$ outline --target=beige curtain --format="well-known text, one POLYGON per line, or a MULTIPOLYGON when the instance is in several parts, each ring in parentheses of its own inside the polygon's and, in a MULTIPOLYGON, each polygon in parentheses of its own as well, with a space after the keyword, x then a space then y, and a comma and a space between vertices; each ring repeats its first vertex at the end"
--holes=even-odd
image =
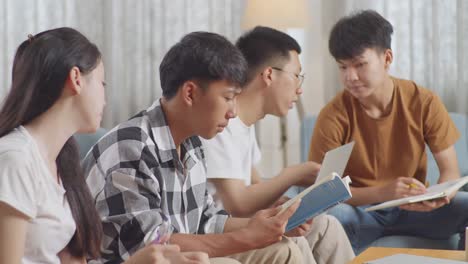
MULTIPOLYGON (((436 92, 443 100, 449 111, 467 113, 468 87, 468 41, 468 0, 400 0, 396 1, 386 0, 328 0, 322 2, 322 10, 323 32, 327 37, 332 26, 342 15, 351 13, 356 10, 371 8, 379 12, 394 25, 394 33, 392 41, 392 48, 394 52, 394 61, 390 72, 397 77, 410 79, 436 92)), ((342 88, 338 81, 338 72, 335 64, 328 52, 327 42, 322 48, 323 53, 327 54, 324 66, 324 81, 325 101, 329 100, 342 88)))
POLYGON ((12 62, 15 51, 20 42, 26 39, 29 33, 34 34, 44 30, 57 27, 68 26, 78 29, 99 46, 103 54, 108 85, 107 92, 107 105, 102 126, 109 128, 133 115, 148 106, 161 95, 158 67, 166 51, 185 34, 192 31, 211 31, 219 33, 234 41, 241 33, 240 22, 244 7, 244 1, 234 0, 65 0, 2 0, 0 4, 0 81, 0 101, 3 99, 10 87, 12 62))

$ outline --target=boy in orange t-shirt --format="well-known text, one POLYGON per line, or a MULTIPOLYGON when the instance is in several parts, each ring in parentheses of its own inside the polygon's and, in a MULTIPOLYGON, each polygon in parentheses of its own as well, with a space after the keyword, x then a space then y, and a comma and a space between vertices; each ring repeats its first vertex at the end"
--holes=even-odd
POLYGON ((395 78, 389 75, 388 70, 393 58, 391 43, 392 25, 375 11, 368 10, 340 19, 332 29, 329 41, 329 50, 339 66, 341 79, 345 89, 326 105, 319 115, 312 138, 309 159, 321 163, 327 151, 352 141, 356 142, 345 173, 352 178, 352 197, 346 204, 342 204, 329 211, 343 224, 356 254, 367 248, 374 240, 386 235, 404 235, 421 236, 436 239, 445 239, 456 233, 461 235, 459 248, 464 249, 464 229, 468 224, 468 193, 460 192, 450 197, 371 212, 364 212, 366 206, 408 196, 425 193, 427 158, 424 144, 428 144, 437 162, 440 172, 439 183, 460 178, 454 144, 459 137, 459 133, 439 98, 430 91, 410 81, 395 78))

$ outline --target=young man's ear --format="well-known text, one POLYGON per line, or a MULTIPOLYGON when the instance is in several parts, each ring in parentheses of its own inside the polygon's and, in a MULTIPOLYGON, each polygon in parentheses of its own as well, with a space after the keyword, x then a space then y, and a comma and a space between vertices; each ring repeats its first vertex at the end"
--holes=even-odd
POLYGON ((385 69, 388 70, 390 66, 393 61, 393 53, 391 49, 387 49, 384 54, 385 60, 385 69))
POLYGON ((83 84, 83 77, 78 67, 74 66, 70 71, 68 75, 68 77, 66 81, 66 91, 70 92, 73 96, 74 95, 80 94, 83 88, 82 86, 83 84))
POLYGON ((260 75, 263 81, 268 86, 270 86, 272 82, 272 75, 273 69, 270 67, 266 67, 261 73, 260 75))
POLYGON ((181 93, 182 99, 185 104, 192 107, 194 99, 196 98, 199 87, 195 82, 191 81, 188 81, 184 82, 181 88, 181 93))

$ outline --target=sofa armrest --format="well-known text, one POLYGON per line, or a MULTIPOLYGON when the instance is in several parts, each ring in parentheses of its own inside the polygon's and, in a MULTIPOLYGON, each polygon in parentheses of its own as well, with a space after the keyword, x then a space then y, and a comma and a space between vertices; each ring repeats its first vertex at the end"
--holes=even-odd
POLYGON ((79 150, 80 159, 83 159, 87 153, 107 131, 107 130, 103 128, 99 128, 95 133, 87 134, 75 134, 74 137, 77 142, 79 150))
POLYGON ((300 140, 301 162, 304 162, 308 160, 308 158, 310 143, 314 128, 316 120, 316 116, 313 116, 309 115, 304 117, 301 123, 300 128, 300 140))

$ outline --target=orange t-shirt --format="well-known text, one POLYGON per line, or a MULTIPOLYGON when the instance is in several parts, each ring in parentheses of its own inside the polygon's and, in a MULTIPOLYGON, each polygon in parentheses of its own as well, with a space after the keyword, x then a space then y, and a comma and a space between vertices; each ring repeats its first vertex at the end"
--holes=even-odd
POLYGON ((394 90, 390 115, 377 119, 369 117, 356 98, 344 90, 321 110, 316 122, 310 145, 309 160, 321 163, 326 152, 354 140, 355 145, 344 174, 351 177, 353 187, 364 187, 384 184, 399 177, 413 177, 425 183, 427 168, 427 156, 425 152, 425 143, 427 143, 433 153, 437 153, 453 145, 460 135, 443 104, 437 96, 430 91, 417 85, 411 81, 393 78, 394 90))

